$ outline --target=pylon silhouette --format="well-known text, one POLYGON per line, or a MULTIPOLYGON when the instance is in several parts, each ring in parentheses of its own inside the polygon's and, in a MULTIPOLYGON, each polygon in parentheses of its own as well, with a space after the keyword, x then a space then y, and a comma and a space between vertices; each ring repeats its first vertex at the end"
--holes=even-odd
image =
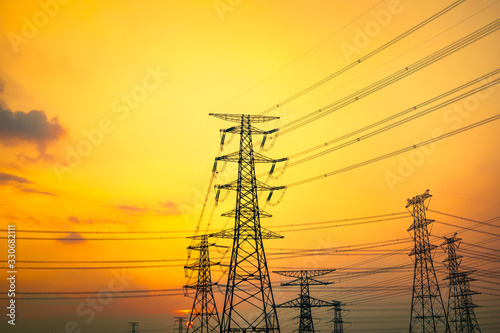
POLYGON ((239 125, 220 131, 224 133, 240 134, 240 143, 238 152, 216 158, 215 163, 221 161, 238 163, 238 179, 225 185, 217 185, 218 191, 223 189, 236 191, 236 208, 221 215, 227 217, 233 217, 235 221, 234 229, 210 235, 214 237, 233 238, 233 245, 221 323, 221 333, 238 332, 268 332, 279 333, 280 331, 262 238, 283 238, 275 233, 267 232, 263 237, 260 221, 260 217, 270 217, 271 215, 259 209, 257 190, 263 190, 274 191, 285 187, 272 187, 257 180, 255 172, 255 163, 275 163, 281 161, 269 158, 253 151, 252 134, 259 134, 266 135, 275 131, 264 131, 252 126, 253 123, 261 123, 280 118, 276 117, 230 114, 209 114, 215 117, 228 121, 235 122, 239 125))
POLYGON ((288 271, 274 271, 274 273, 289 277, 296 277, 297 279, 285 283, 281 283, 281 286, 300 286, 301 292, 299 297, 293 300, 277 305, 276 308, 300 308, 299 333, 315 333, 311 309, 313 307, 331 307, 335 304, 314 298, 309 295, 309 285, 326 285, 334 283, 332 282, 325 282, 312 279, 312 277, 321 276, 335 271, 333 268, 328 270, 310 270, 288 271))
POLYGON ((129 326, 128 332, 131 333, 139 333, 139 322, 128 322, 129 326))
POLYGON ((334 314, 334 318, 332 320, 328 321, 334 324, 334 329, 331 333, 343 333, 343 326, 344 322, 342 316, 342 303, 338 301, 332 301, 334 314))
POLYGON ((208 235, 193 236, 188 238, 199 240, 199 243, 188 247, 189 250, 199 251, 199 256, 198 261, 190 265, 185 266, 185 269, 189 269, 198 271, 197 283, 184 286, 184 288, 196 289, 196 293, 186 332, 201 333, 220 333, 220 322, 212 290, 212 286, 218 283, 212 283, 211 276, 211 266, 220 264, 210 261, 209 253, 209 247, 215 245, 208 242, 208 235))
POLYGON ((472 301, 472 295, 478 294, 470 290, 469 282, 474 281, 474 279, 470 278, 471 271, 461 271, 460 267, 462 255, 457 255, 456 251, 459 247, 461 242, 461 238, 457 238, 456 233, 451 238, 444 237, 445 241, 441 245, 447 254, 447 258, 443 261, 448 270, 448 274, 445 279, 449 281, 448 317, 450 325, 454 333, 480 333, 481 331, 474 310, 477 306, 472 301))
POLYGON ((178 333, 183 333, 183 327, 184 327, 183 325, 184 321, 188 318, 184 317, 180 317, 180 316, 178 317, 174 317, 175 321, 178 322, 178 326, 177 329, 178 333))
POLYGON ((429 232, 427 226, 435 221, 426 218, 426 212, 425 201, 431 196, 428 189, 424 194, 416 196, 408 200, 406 208, 413 206, 412 214, 414 221, 408 229, 409 232, 413 230, 414 247, 411 251, 409 255, 414 257, 414 273, 410 324, 409 333, 434 333, 443 332, 450 333, 448 322, 432 259, 432 252, 437 246, 429 244, 429 232))

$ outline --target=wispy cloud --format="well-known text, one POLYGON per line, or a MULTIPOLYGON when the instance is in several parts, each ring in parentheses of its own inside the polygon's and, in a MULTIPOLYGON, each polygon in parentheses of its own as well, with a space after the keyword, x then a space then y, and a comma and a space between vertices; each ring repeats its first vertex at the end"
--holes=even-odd
POLYGON ((181 213, 181 211, 179 208, 178 204, 175 203, 171 201, 168 201, 164 202, 160 202, 160 205, 164 208, 164 212, 168 214, 166 215, 176 215, 181 213))
POLYGON ((57 196, 55 194, 45 191, 40 190, 36 188, 36 183, 26 178, 11 174, 0 172, 0 186, 9 186, 15 188, 20 191, 25 193, 38 194, 53 196, 57 196))
POLYGON ((163 216, 170 215, 177 215, 181 213, 180 209, 176 203, 169 201, 164 202, 160 202, 158 206, 143 206, 125 205, 121 205, 115 207, 128 215, 159 215, 163 216))
POLYGON ((11 184, 29 184, 33 183, 33 182, 23 177, 20 177, 15 175, 4 173, 0 173, 0 185, 11 184))
POLYGON ((57 241, 69 244, 81 243, 86 241, 86 240, 82 235, 77 232, 73 232, 69 234, 68 235, 57 239, 57 241))
POLYGON ((117 220, 107 219, 84 218, 80 218, 76 216, 71 216, 67 218, 67 221, 72 223, 73 224, 83 225, 84 224, 123 224, 128 222, 126 222, 117 220))
POLYGON ((139 213, 146 212, 146 210, 137 206, 122 205, 118 205, 120 206, 117 206, 118 209, 126 213, 139 213))

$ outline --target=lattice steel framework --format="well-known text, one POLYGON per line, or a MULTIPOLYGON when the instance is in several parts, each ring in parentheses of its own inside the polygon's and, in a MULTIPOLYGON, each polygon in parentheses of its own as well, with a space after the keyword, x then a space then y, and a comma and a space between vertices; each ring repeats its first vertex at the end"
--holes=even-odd
POLYGON ((416 196, 408 200, 406 208, 413 206, 412 214, 414 221, 408 229, 409 232, 413 230, 414 247, 409 255, 414 257, 414 273, 411 312, 409 332, 412 333, 444 332, 449 333, 450 331, 446 314, 432 259, 432 252, 437 246, 429 244, 429 232, 427 226, 435 221, 426 218, 426 212, 425 201, 431 197, 428 189, 424 194, 416 196))
POLYGON ((335 271, 333 268, 329 270, 310 270, 288 271, 274 271, 274 273, 289 277, 296 277, 297 279, 285 283, 281 283, 281 286, 300 286, 301 292, 300 296, 293 300, 277 305, 276 308, 300 308, 299 327, 298 333, 315 333, 311 309, 313 307, 334 307, 333 303, 314 298, 309 295, 309 285, 326 285, 334 283, 332 282, 325 282, 316 280, 311 277, 321 276, 335 271))
POLYGON ((184 329, 183 330, 185 320, 187 320, 187 318, 185 317, 174 317, 175 322, 178 323, 178 326, 174 331, 176 330, 178 333, 183 333, 184 329))
POLYGON ((209 247, 215 245, 208 242, 208 235, 200 235, 187 238, 199 240, 199 243, 188 247, 189 250, 199 251, 199 257, 196 263, 185 266, 186 269, 198 271, 197 283, 184 286, 184 288, 196 289, 196 293, 186 332, 199 333, 220 333, 220 322, 214 297, 213 295, 212 286, 218 284, 211 281, 211 266, 220 264, 210 261, 209 253, 209 247))
POLYGON ((333 320, 329 321, 333 323, 334 325, 334 329, 331 333, 343 333, 343 326, 344 322, 342 316, 342 303, 338 301, 332 301, 333 306, 334 316, 333 320))
POLYGON ((472 300, 472 295, 478 293, 471 291, 469 282, 475 280, 469 277, 472 271, 460 271, 460 266, 462 259, 462 255, 457 255, 456 251, 459 247, 461 242, 461 238, 457 238, 456 234, 452 237, 444 237, 445 241, 441 245, 447 254, 447 258, 443 261, 448 270, 448 274, 445 279, 447 279, 449 284, 448 317, 451 328, 454 333, 479 333, 481 332, 474 310, 476 306, 472 300))
POLYGON ((129 326, 128 331, 130 333, 139 333, 139 322, 128 322, 129 326))
MULTIPOLYGON (((221 332, 268 332, 279 333, 280 331, 266 259, 260 222, 260 217, 270 217, 271 215, 259 209, 257 190, 264 190, 273 191, 285 187, 273 187, 256 180, 255 163, 275 163, 282 160, 271 159, 253 151, 252 134, 268 134, 274 131, 263 131, 252 126, 252 123, 260 123, 280 118, 279 117, 259 116, 232 114, 209 114, 221 119, 238 123, 238 125, 222 131, 224 133, 232 133, 240 135, 239 151, 228 155, 217 157, 216 161, 234 162, 238 163, 238 179, 225 185, 217 185, 217 189, 236 190, 236 208, 221 215, 235 218, 234 230, 211 235, 215 237, 233 238, 233 244, 221 323, 221 332)), ((275 234, 268 232, 268 238, 283 238, 275 234)))

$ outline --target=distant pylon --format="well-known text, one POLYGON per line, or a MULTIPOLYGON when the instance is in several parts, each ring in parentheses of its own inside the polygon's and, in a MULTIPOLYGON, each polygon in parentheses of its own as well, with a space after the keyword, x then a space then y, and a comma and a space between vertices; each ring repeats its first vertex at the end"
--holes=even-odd
POLYGON ((342 316, 342 303, 338 301, 332 301, 333 305, 334 316, 333 320, 329 321, 333 323, 334 325, 334 329, 331 333, 343 333, 343 324, 344 322, 342 316))
POLYGON ((276 308, 300 308, 299 333, 314 333, 313 317, 312 319, 311 307, 331 307, 335 304, 314 298, 309 296, 309 285, 326 285, 334 283, 332 282, 325 282, 312 279, 312 277, 321 276, 329 273, 335 271, 333 268, 328 270, 309 270, 287 271, 274 271, 274 273, 289 277, 296 277, 297 279, 285 283, 281 283, 281 286, 300 286, 301 292, 299 298, 277 305, 276 308))
POLYGON ((456 249, 460 247, 461 238, 456 238, 456 232, 452 238, 444 237, 445 241, 441 245, 447 254, 447 258, 443 261, 448 270, 448 274, 446 278, 449 282, 448 317, 453 333, 480 333, 481 331, 473 308, 478 306, 472 302, 472 295, 478 294, 470 290, 469 282, 474 281, 469 275, 472 271, 460 271, 460 265, 462 256, 456 254, 456 249))
POLYGON ((216 244, 208 244, 208 235, 200 235, 187 238, 198 239, 200 243, 188 247, 189 250, 199 251, 199 257, 196 263, 185 266, 185 268, 198 271, 197 283, 183 287, 197 290, 194 300, 192 309, 187 326, 186 332, 207 333, 220 333, 220 322, 212 290, 212 286, 218 283, 212 283, 211 276, 211 266, 220 264, 210 261, 209 253, 209 247, 216 244))
POLYGON ((178 333, 183 333, 184 321, 188 318, 184 317, 174 317, 175 321, 179 324, 178 325, 177 329, 178 333))
POLYGON ((139 332, 138 325, 139 327, 139 322, 129 322, 129 327, 128 332, 131 333, 137 333, 139 332))
POLYGON ((409 232, 413 230, 414 247, 411 251, 409 255, 414 257, 414 273, 411 312, 409 333, 450 333, 447 317, 433 264, 432 252, 437 246, 429 244, 429 232, 427 226, 435 220, 426 219, 426 213, 425 200, 431 197, 428 189, 424 194, 416 196, 408 200, 406 208, 413 206, 412 214, 414 221, 408 229, 409 232))
MULTIPOLYGON (((223 214, 226 217, 233 217, 235 221, 234 228, 229 231, 225 231, 216 236, 227 238, 233 238, 233 245, 221 323, 221 333, 238 332, 268 332, 279 333, 280 331, 263 243, 263 237, 260 222, 260 217, 270 217, 271 215, 259 209, 257 190, 273 191, 285 187, 272 187, 256 180, 255 163, 275 163, 281 161, 269 158, 253 151, 252 134, 259 134, 266 135, 275 131, 265 131, 255 128, 251 124, 265 122, 280 118, 276 117, 233 114, 209 114, 218 118, 228 121, 236 122, 238 125, 222 130, 223 134, 232 133, 240 135, 240 146, 237 152, 227 155, 218 157, 216 161, 234 162, 238 163, 238 179, 230 183, 216 186, 219 191, 223 189, 236 191, 236 209, 223 214)), ((268 233, 268 238, 283 238, 273 233, 268 233)))

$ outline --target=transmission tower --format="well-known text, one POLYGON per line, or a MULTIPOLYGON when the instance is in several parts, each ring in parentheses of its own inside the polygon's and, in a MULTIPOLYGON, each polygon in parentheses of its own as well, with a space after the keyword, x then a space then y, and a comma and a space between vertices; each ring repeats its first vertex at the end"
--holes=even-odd
MULTIPOLYGON (((273 191, 285 187, 272 187, 256 180, 255 163, 275 163, 281 161, 272 159, 253 151, 252 134, 266 135, 275 131, 264 131, 252 126, 253 123, 261 123, 280 118, 277 117, 230 114, 209 114, 215 117, 239 124, 220 132, 239 134, 240 140, 239 151, 228 155, 217 157, 215 163, 221 161, 238 163, 238 179, 225 185, 217 185, 217 189, 236 190, 236 208, 221 215, 227 217, 233 217, 235 221, 234 229, 213 236, 217 237, 233 238, 233 244, 221 324, 221 333, 238 332, 268 332, 279 333, 280 331, 263 243, 263 238, 260 222, 260 217, 270 217, 271 215, 259 209, 257 190, 273 191)), ((268 232, 266 238, 282 238, 281 236, 268 232)))
POLYGON ((129 326, 128 331, 130 333, 138 333, 139 331, 139 327, 138 329, 139 323, 140 322, 128 322, 129 326))
POLYGON ((178 333, 182 333, 183 331, 184 321, 188 318, 184 317, 174 317, 176 323, 177 321, 178 325, 177 329, 178 333))
POLYGON ((449 282, 449 290, 448 311, 449 321, 454 333, 479 333, 481 332, 474 310, 477 306, 472 301, 472 295, 478 294, 470 290, 469 282, 474 281, 474 279, 470 278, 471 271, 460 271, 460 267, 462 255, 456 255, 456 249, 460 247, 461 238, 457 238, 455 234, 452 238, 444 237, 445 241, 441 245, 447 254, 447 258, 443 261, 448 270, 448 274, 446 278, 449 282))
POLYGON ((334 316, 333 320, 329 321, 330 322, 334 324, 334 329, 331 333, 343 333, 343 326, 344 322, 342 316, 342 303, 338 301, 332 301, 333 306, 334 316))
POLYGON ((220 322, 212 290, 212 286, 218 283, 212 283, 211 276, 211 266, 220 264, 210 261, 209 255, 209 247, 216 245, 208 243, 208 235, 201 235, 189 237, 188 238, 199 240, 199 243, 193 246, 189 246, 187 250, 192 250, 199 251, 199 256, 198 261, 190 265, 185 266, 186 269, 198 271, 198 278, 195 284, 183 286, 186 288, 195 289, 196 293, 186 332, 190 332, 190 328, 192 328, 191 332, 208 333, 220 333, 220 322))
POLYGON ((426 218, 426 212, 425 201, 431 197, 428 189, 424 194, 416 196, 408 200, 406 208, 413 206, 412 214, 414 221, 408 229, 409 232, 413 230, 414 247, 411 251, 409 255, 414 257, 414 273, 411 312, 409 333, 426 333, 430 332, 434 333, 443 332, 450 333, 447 317, 433 264, 432 252, 437 246, 429 244, 429 232, 427 226, 434 221, 426 218))
POLYGON ((311 310, 312 307, 331 307, 335 304, 314 298, 309 295, 309 285, 326 285, 334 283, 332 282, 325 282, 316 280, 311 277, 315 277, 324 275, 334 271, 334 269, 330 269, 328 270, 310 270, 288 271, 274 271, 274 273, 289 277, 296 277, 297 279, 285 283, 281 283, 281 286, 300 286, 301 292, 299 297, 293 300, 277 305, 276 308, 300 308, 299 333, 315 333, 314 328, 311 310))

